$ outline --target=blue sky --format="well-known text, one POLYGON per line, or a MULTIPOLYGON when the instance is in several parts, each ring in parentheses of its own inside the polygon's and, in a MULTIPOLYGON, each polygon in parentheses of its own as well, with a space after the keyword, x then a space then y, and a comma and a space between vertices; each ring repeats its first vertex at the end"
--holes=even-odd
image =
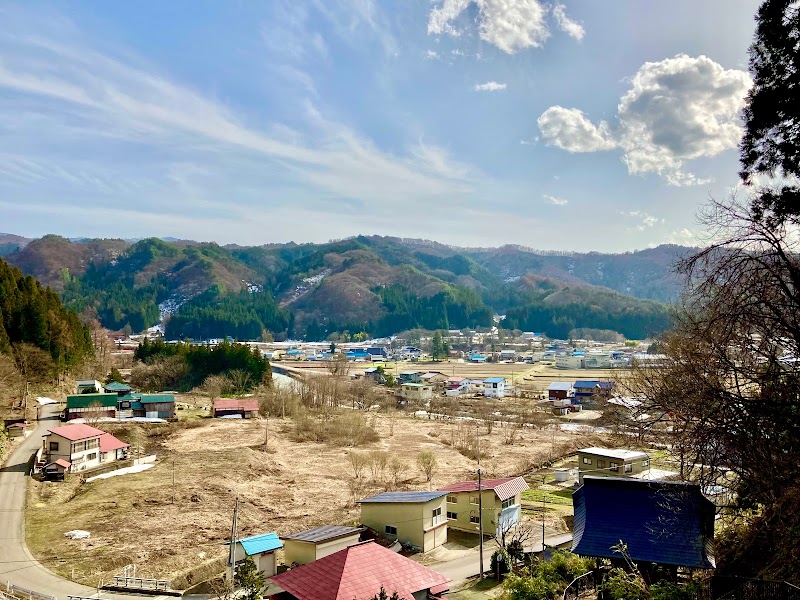
POLYGON ((745 67, 758 1, 738 0, 647 2, 636 0, 543 2, 538 0, 364 0, 176 1, 11 3, 0 4, 0 231, 32 236, 53 233, 69 236, 110 237, 168 236, 240 244, 323 241, 364 233, 424 238, 465 246, 520 244, 543 249, 622 251, 670 242, 695 243, 699 234, 695 214, 709 196, 726 197, 737 186, 739 114, 750 80, 745 67))

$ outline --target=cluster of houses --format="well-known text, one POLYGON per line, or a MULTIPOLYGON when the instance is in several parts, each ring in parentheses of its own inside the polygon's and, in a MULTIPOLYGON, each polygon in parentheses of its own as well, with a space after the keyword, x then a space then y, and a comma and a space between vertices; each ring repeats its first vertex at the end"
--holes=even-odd
POLYGON ((79 380, 76 385, 78 393, 67 396, 64 420, 84 419, 119 420, 129 419, 140 420, 167 420, 175 417, 175 402, 173 394, 146 394, 134 392, 129 385, 113 381, 105 384, 95 380, 79 380))
POLYGON ((547 389, 547 400, 550 404, 554 415, 563 416, 573 412, 580 412, 584 406, 602 398, 610 399, 614 386, 614 382, 597 380, 578 380, 574 382, 552 382, 547 389))

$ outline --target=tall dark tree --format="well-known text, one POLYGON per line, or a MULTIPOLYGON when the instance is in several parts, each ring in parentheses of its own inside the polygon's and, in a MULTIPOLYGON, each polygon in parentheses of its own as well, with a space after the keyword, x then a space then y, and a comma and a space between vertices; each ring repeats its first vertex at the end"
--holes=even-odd
POLYGON ((788 220, 796 223, 800 217, 800 189, 796 178, 800 177, 800 7, 793 0, 766 0, 759 8, 754 42, 751 46, 749 64, 754 80, 744 111, 745 133, 740 147, 742 169, 740 175, 745 183, 755 185, 757 175, 775 176, 781 178, 754 190, 752 201, 755 216, 773 224, 788 220))

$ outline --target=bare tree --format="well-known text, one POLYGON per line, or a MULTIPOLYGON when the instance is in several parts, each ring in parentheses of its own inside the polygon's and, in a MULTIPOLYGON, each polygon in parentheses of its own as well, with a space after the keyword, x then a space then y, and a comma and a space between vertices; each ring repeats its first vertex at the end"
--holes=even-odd
POLYGON ((354 477, 357 479, 361 479, 368 462, 368 456, 359 452, 350 451, 347 455, 348 461, 353 469, 354 477))
POLYGON ((524 546, 535 537, 535 530, 530 525, 517 521, 508 519, 500 521, 497 526, 493 538, 511 571, 513 571, 516 564, 521 563, 524 557, 524 546))
POLYGON ((389 458, 388 452, 381 450, 374 450, 369 453, 369 465, 373 481, 384 481, 386 468, 389 458))
POLYGON ((402 476, 404 475, 407 470, 407 464, 396 456, 393 456, 388 463, 388 468, 391 478, 393 488, 397 488, 402 476))
POLYGON ((429 450, 422 450, 417 456, 417 464, 419 468, 423 473, 426 479, 426 482, 431 482, 433 474, 437 465, 437 460, 435 454, 429 450))

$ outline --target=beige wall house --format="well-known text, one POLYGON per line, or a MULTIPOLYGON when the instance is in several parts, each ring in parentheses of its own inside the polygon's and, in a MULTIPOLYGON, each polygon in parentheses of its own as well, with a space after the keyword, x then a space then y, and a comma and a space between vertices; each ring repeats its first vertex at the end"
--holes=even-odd
POLYGON ((646 452, 621 449, 610 449, 595 447, 582 449, 577 452, 579 468, 579 483, 583 483, 583 475, 589 475, 603 477, 632 477, 650 469, 650 457, 646 452))
POLYGON ((407 400, 411 400, 422 401, 431 400, 433 396, 433 386, 431 385, 418 383, 403 383, 400 388, 400 396, 407 400))
POLYGON ((268 577, 274 576, 277 572, 277 564, 275 552, 283 546, 277 534, 273 533, 262 534, 237 540, 234 553, 234 560, 237 564, 249 557, 253 559, 259 571, 263 573, 268 577))
POLYGON ((447 542, 446 492, 434 491, 432 492, 386 492, 360 500, 362 524, 391 540, 398 540, 403 544, 411 546, 423 552, 427 552, 447 542))
POLYGON ((358 543, 364 528, 351 527, 334 525, 326 525, 289 535, 281 536, 284 546, 284 564, 289 565, 302 565, 319 559, 358 543))
MULTIPOLYGON (((521 493, 530 488, 521 476, 512 478, 486 479, 481 481, 481 494, 484 535, 493 535, 503 529, 507 530, 520 521, 521 511, 521 493)), ((479 514, 478 481, 467 481, 453 484, 439 490, 447 493, 446 504, 448 527, 472 533, 479 533, 479 514)))

